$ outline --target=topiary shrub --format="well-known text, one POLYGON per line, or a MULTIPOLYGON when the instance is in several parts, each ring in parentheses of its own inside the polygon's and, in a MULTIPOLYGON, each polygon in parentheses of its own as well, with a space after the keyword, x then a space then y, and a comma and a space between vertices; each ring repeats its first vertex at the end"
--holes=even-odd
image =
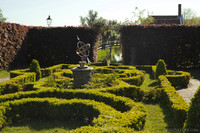
POLYGON ((167 70, 166 65, 164 61, 165 60, 159 59, 156 65, 156 75, 157 79, 160 75, 167 75, 167 70))
POLYGON ((192 131, 196 132, 194 131, 199 132, 200 130, 200 118, 199 120, 200 116, 200 87, 199 87, 193 98, 192 98, 188 112, 186 121, 184 127, 185 131, 187 132, 191 131, 192 133, 192 131))
POLYGON ((31 63, 29 68, 30 70, 30 72, 35 72, 36 74, 36 80, 39 80, 41 77, 41 72, 39 62, 37 60, 33 59, 31 63))

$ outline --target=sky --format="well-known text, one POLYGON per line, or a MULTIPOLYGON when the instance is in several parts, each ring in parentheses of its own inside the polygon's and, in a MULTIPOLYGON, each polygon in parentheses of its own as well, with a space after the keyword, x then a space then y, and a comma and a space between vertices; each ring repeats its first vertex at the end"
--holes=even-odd
POLYGON ((199 6, 200 4, 200 0, 164 0, 166 1, 158 0, 0 0, 0 9, 2 9, 3 16, 7 18, 7 22, 20 24, 30 26, 47 26, 46 18, 50 15, 52 19, 52 26, 80 26, 80 16, 84 17, 88 15, 88 10, 93 10, 98 12, 98 16, 110 20, 115 20, 123 22, 127 19, 132 20, 133 18, 133 12, 136 6, 141 10, 144 9, 149 11, 151 15, 178 15, 178 4, 182 4, 182 12, 184 8, 190 8, 200 17, 200 10, 199 6))

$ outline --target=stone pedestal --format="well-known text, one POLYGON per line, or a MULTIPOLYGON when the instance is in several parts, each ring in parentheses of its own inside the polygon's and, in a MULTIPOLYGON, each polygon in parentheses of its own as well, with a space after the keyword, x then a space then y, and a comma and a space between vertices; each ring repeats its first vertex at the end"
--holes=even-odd
POLYGON ((88 81, 90 81, 92 74, 92 70, 95 68, 91 67, 86 67, 82 68, 80 67, 76 67, 71 69, 73 73, 74 80, 73 87, 75 88, 77 88, 82 87, 80 86, 88 83, 88 81))

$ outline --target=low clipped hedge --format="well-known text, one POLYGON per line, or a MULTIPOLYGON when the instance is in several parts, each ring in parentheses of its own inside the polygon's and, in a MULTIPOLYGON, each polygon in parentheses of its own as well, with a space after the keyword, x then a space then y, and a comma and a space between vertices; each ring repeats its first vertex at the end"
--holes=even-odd
POLYGON ((61 71, 61 69, 66 68, 67 69, 69 65, 67 64, 57 64, 59 65, 54 65, 54 66, 43 69, 41 69, 42 75, 42 77, 46 77, 51 75, 55 72, 61 71))
POLYGON ((94 70, 94 74, 95 72, 98 73, 109 74, 113 73, 118 74, 116 75, 120 77, 118 78, 125 82, 131 85, 135 85, 139 86, 143 83, 144 79, 144 73, 136 69, 136 67, 132 66, 105 66, 103 67, 95 67, 94 70))
MULTIPOLYGON (((189 81, 191 77, 190 73, 182 71, 167 70, 167 75, 165 75, 172 85, 173 86, 176 88, 184 88, 188 86, 189 82, 189 81)), ((155 79, 156 77, 156 66, 152 66, 152 74, 155 79)))
POLYGON ((35 82, 36 78, 36 73, 28 72, 24 72, 22 75, 20 72, 19 76, 17 76, 13 78, 11 78, 11 79, 0 83, 0 93, 1 95, 4 94, 12 93, 17 92, 21 89, 22 85, 26 84, 24 83, 35 82))
POLYGON ((172 71, 173 75, 165 75, 168 80, 169 80, 172 85, 172 86, 182 88, 187 87, 189 83, 189 81, 191 77, 190 73, 181 71, 173 71, 173 73, 172 71))
POLYGON ((183 99, 177 92, 175 89, 164 75, 160 75, 158 79, 159 79, 161 87, 163 90, 163 95, 161 100, 168 106, 170 110, 173 115, 175 121, 182 124, 185 122, 187 114, 188 108, 189 108, 187 104, 183 99))
MULTIPOLYGON (((55 97, 65 99, 70 99, 77 98, 94 100, 96 101, 103 102, 108 105, 109 105, 117 110, 118 110, 124 114, 123 119, 121 117, 120 120, 121 125, 123 125, 123 120, 126 120, 130 122, 126 122, 128 123, 132 123, 131 126, 133 128, 136 130, 140 130, 143 128, 146 116, 146 113, 143 106, 142 105, 138 103, 134 103, 131 99, 123 97, 120 97, 113 94, 105 93, 101 92, 97 92, 94 90, 87 90, 89 91, 81 90, 71 90, 73 89, 65 90, 56 89, 50 88, 52 89, 47 88, 43 88, 43 89, 36 91, 25 92, 21 92, 13 94, 3 95, 5 96, 0 96, 1 102, 11 100, 25 98, 34 98, 35 100, 35 97, 55 97), (129 121, 128 118, 124 117, 127 115, 128 116, 132 116, 131 120, 129 121)), ((5 104, 4 102, 3 105, 5 104)))
POLYGON ((196 92, 194 96, 191 100, 189 109, 187 114, 187 118, 185 124, 184 123, 184 128, 186 132, 193 132, 191 131, 196 132, 194 131, 199 132, 200 130, 200 118, 199 120, 200 116, 200 87, 199 87, 196 92))

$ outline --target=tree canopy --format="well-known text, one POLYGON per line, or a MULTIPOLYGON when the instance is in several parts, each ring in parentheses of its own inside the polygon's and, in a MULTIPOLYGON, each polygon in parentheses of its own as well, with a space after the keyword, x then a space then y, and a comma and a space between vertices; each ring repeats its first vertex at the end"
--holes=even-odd
POLYGON ((183 10, 183 14, 184 24, 189 24, 193 25, 200 24, 200 17, 197 17, 196 13, 190 8, 186 8, 183 10))
POLYGON ((1 21, 5 22, 6 20, 6 19, 3 15, 1 8, 0 11, 0 22, 3 22, 1 21))

